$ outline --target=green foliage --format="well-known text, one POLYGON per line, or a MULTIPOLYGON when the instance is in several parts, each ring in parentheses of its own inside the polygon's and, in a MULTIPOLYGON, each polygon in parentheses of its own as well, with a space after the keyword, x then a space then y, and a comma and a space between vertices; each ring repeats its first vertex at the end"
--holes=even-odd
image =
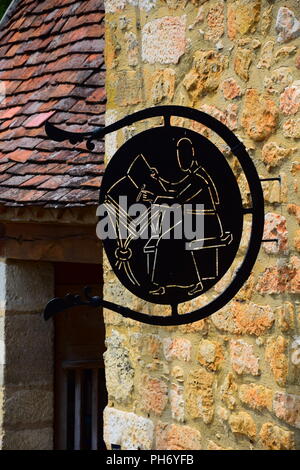
POLYGON ((10 3, 11 3, 11 0, 0 0, 0 19, 1 19, 10 3))

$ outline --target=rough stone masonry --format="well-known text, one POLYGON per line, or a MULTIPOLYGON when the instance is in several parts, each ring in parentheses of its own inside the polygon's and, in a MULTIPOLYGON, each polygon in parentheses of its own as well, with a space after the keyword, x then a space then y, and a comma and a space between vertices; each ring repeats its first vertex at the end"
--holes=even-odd
MULTIPOLYGON (((228 305, 207 319, 179 327, 154 327, 127 320, 109 310, 105 312, 107 350, 105 354, 107 386, 109 401, 104 413, 106 445, 119 444, 124 449, 277 449, 300 449, 300 317, 299 304, 300 282, 300 231, 299 180, 300 164, 297 149, 300 136, 300 54, 297 48, 300 36, 300 1, 233 0, 106 0, 107 125, 142 108, 163 104, 191 106, 211 114, 226 124, 243 141, 255 163, 261 177, 281 176, 281 181, 264 182, 266 211, 265 238, 278 238, 278 243, 264 244, 250 279, 244 287, 228 305)), ((144 312, 168 314, 168 307, 152 305, 135 298, 121 286, 106 261, 105 266, 105 298, 144 312)), ((106 138, 106 156, 107 162, 119 146, 136 133, 160 122, 158 118, 120 130, 106 138)), ((227 148, 204 127, 177 119, 176 123, 188 126, 212 139, 227 156, 237 174, 245 203, 249 202, 248 187, 227 148)), ((181 312, 192 310, 222 290, 231 278, 230 272, 215 287, 212 293, 181 306, 181 312)), ((240 248, 238 259, 244 256, 250 219, 245 221, 245 235, 240 248)))

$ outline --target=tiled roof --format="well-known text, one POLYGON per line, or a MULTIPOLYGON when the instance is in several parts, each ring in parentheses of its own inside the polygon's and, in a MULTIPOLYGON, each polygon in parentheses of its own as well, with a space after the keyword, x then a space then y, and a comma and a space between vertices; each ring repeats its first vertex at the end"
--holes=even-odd
POLYGON ((9 205, 75 206, 97 203, 103 165, 104 142, 98 142, 93 152, 87 151, 84 143, 73 146, 67 142, 58 143, 48 140, 45 134, 44 125, 47 120, 66 130, 75 131, 89 131, 104 123, 105 101, 104 78, 105 74, 103 54, 104 42, 104 13, 103 0, 46 0, 42 1, 22 0, 17 3, 10 18, 0 28, 0 87, 5 85, 6 97, 0 103, 0 204, 9 205))

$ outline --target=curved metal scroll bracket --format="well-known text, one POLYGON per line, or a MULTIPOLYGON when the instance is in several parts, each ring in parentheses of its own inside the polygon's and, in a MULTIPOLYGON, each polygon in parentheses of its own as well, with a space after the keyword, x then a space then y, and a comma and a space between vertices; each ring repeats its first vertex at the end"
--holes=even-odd
POLYGON ((93 140, 102 140, 105 135, 142 120, 157 117, 163 117, 166 126, 170 124, 170 118, 174 116, 186 118, 199 122, 208 127, 219 135, 229 146, 234 155, 240 149, 245 147, 235 135, 232 131, 231 131, 223 124, 215 118, 204 112, 195 109, 182 106, 170 105, 165 106, 158 106, 141 110, 123 118, 116 122, 105 127, 101 126, 90 132, 72 132, 58 128, 49 122, 45 122, 45 130, 48 137, 55 141, 60 142, 67 140, 72 144, 76 144, 85 141, 87 142, 87 148, 91 151, 94 147, 93 140))
POLYGON ((45 126, 45 130, 48 137, 52 140, 58 142, 69 141, 73 146, 86 140, 86 146, 89 151, 93 150, 95 146, 92 141, 94 138, 94 133, 99 131, 99 129, 93 132, 81 133, 77 133, 63 130, 55 126, 49 122, 46 122, 45 126))
MULTIPOLYGON (((102 307, 106 308, 120 314, 125 317, 136 319, 136 315, 145 315, 139 312, 136 312, 126 307, 107 301, 102 298, 98 296, 91 296, 91 290, 92 290, 90 286, 86 286, 84 290, 85 301, 81 296, 77 294, 67 294, 64 298, 58 297, 51 299, 47 304, 44 310, 43 316, 45 321, 47 321, 59 313, 66 310, 77 306, 102 307)), ((148 315, 150 316, 146 316, 153 321, 153 324, 160 324, 156 320, 160 317, 148 315)), ((177 315, 177 305, 172 305, 172 315, 177 315)))
POLYGON ((44 318, 46 321, 53 317, 56 314, 67 309, 71 308, 75 306, 80 306, 85 305, 90 306, 97 307, 101 306, 101 298, 97 296, 91 296, 91 289, 88 285, 84 289, 85 300, 82 299, 80 295, 74 294, 68 294, 63 298, 57 297, 50 300, 47 304, 44 311, 44 318))
POLYGON ((102 139, 105 135, 142 120, 160 116, 164 117, 165 125, 169 125, 171 116, 186 118, 200 123, 208 127, 223 139, 237 158, 244 172, 250 191, 252 203, 252 207, 244 210, 244 214, 252 214, 252 225, 248 248, 243 261, 232 281, 220 295, 204 306, 182 315, 178 314, 177 305, 172 305, 172 313, 168 316, 151 316, 104 300, 97 296, 91 298, 89 289, 85 289, 86 300, 82 300, 79 295, 67 295, 64 299, 56 298, 50 301, 46 307, 44 314, 46 320, 59 312, 78 305, 90 305, 96 307, 102 306, 129 318, 148 324, 165 326, 191 323, 204 318, 221 309, 232 299, 248 279, 258 255, 263 236, 264 222, 264 201, 261 183, 254 164, 249 156, 243 143, 236 137, 234 133, 218 120, 207 114, 198 110, 181 106, 158 106, 139 111, 112 124, 86 133, 75 133, 62 130, 47 122, 45 127, 47 135, 52 139, 59 142, 68 140, 72 145, 86 140, 89 151, 94 148, 93 140, 102 139))

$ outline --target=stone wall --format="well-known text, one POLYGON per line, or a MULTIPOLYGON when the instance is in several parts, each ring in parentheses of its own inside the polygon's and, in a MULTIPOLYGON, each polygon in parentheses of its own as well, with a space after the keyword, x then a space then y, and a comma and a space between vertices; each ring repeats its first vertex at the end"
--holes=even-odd
MULTIPOLYGON (((236 0, 138 0, 106 0, 107 124, 140 109, 161 104, 171 104, 191 106, 215 116, 233 130, 244 143, 255 163, 261 177, 281 176, 281 184, 277 181, 264 183, 266 210, 265 238, 278 238, 278 244, 264 244, 252 275, 244 288, 227 306, 207 319, 189 325, 177 327, 153 327, 126 320, 110 311, 105 312, 107 334, 106 373, 109 402, 105 412, 105 438, 107 445, 120 444, 125 449, 300 449, 300 393, 299 389, 300 345, 299 327, 300 257, 299 157, 296 152, 300 131, 300 83, 299 79, 300 55, 297 51, 300 33, 300 9, 298 1, 236 0)), ((120 285, 106 262, 105 269, 105 298, 147 312, 165 314, 166 308, 148 304, 135 298, 120 285)), ((108 136, 106 142, 107 162, 119 146, 134 134, 155 124, 159 120, 152 120, 126 128, 108 136)), ((192 302, 194 308, 224 288, 230 277, 229 272, 211 294, 192 302)), ((206 128, 178 121, 214 139, 206 128)), ((238 181, 247 200, 247 188, 241 174, 238 181)), ((243 241, 238 257, 243 256, 247 242, 243 241)), ((224 146, 215 139, 231 161, 232 157, 224 146)))
POLYGON ((53 374, 54 360, 52 323, 44 322, 41 314, 48 300, 53 297, 54 291, 53 269, 51 263, 20 261, 11 261, 2 259, 0 263, 0 329, 1 407, 0 417, 2 450, 53 450, 53 374))

